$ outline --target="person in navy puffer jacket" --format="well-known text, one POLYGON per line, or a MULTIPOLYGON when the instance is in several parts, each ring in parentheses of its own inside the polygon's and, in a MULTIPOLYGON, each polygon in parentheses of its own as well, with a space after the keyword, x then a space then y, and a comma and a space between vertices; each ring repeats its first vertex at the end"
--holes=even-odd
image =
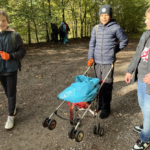
MULTIPOLYGON (((116 53, 122 50, 128 43, 128 39, 121 28, 116 22, 116 20, 112 18, 112 10, 111 5, 107 4, 102 6, 101 7, 99 11, 100 22, 100 24, 93 27, 93 28, 89 45, 88 60, 87 66, 91 66, 94 62, 94 67, 95 77, 99 78, 100 80, 104 79, 111 67, 111 63, 115 62, 116 53)), ((100 114, 100 118, 103 119, 108 117, 111 111, 110 108, 110 103, 112 98, 113 80, 113 75, 114 69, 113 69, 106 80, 100 91, 99 98, 99 105, 98 110, 102 110, 100 114)))

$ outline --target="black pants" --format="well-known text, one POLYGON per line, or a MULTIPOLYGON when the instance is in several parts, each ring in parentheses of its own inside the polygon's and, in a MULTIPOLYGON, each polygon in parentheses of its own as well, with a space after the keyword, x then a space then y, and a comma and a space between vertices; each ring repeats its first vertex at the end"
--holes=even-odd
POLYGON ((56 44, 58 41, 58 33, 54 33, 54 40, 56 44))
POLYGON ((98 109, 101 110, 110 111, 110 104, 112 99, 112 95, 113 83, 104 83, 100 91, 99 96, 99 105, 98 109))
MULTIPOLYGON (((113 68, 109 75, 102 87, 99 94, 99 110, 103 110, 110 111, 110 103, 112 99, 112 95, 113 83, 113 76, 114 70, 113 68)), ((99 78, 100 81, 104 79, 109 71, 111 67, 111 65, 104 65, 96 64, 95 63, 94 68, 95 77, 99 78)))
POLYGON ((55 32, 51 34, 52 42, 53 40, 56 44, 58 41, 58 33, 55 33, 55 32))
POLYGON ((60 42, 63 42, 64 40, 65 34, 66 33, 61 31, 60 34, 60 42))
POLYGON ((2 83, 3 88, 8 99, 8 106, 9 116, 13 116, 14 111, 16 104, 16 93, 17 77, 17 72, 14 72, 13 74, 6 76, 2 76, 1 81, 1 85, 2 83))

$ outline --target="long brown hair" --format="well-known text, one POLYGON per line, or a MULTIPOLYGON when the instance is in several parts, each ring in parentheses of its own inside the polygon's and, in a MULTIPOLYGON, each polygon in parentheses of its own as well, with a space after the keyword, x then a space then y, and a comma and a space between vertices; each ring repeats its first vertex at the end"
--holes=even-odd
POLYGON ((0 10, 0 15, 2 15, 6 17, 8 24, 9 22, 8 16, 6 12, 2 10, 0 10))

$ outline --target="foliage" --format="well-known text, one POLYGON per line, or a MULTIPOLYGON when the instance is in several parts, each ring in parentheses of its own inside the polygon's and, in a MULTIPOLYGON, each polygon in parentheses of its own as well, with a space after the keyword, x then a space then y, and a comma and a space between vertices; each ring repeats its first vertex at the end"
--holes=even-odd
POLYGON ((78 38, 79 37, 85 37, 90 36, 92 28, 95 24, 99 24, 99 15, 98 17, 99 8, 104 4, 110 4, 113 9, 113 16, 117 21, 118 24, 122 27, 125 32, 132 33, 136 33, 140 31, 145 28, 144 19, 146 9, 150 6, 149 0, 91 0, 0 0, 1 6, 0 4, 0 9, 6 10, 9 16, 10 22, 10 26, 14 28, 22 37, 25 43, 33 43, 45 41, 49 41, 52 32, 51 27, 51 23, 55 23, 58 26, 63 20, 68 23, 71 29, 69 35, 70 38, 74 37, 78 38))

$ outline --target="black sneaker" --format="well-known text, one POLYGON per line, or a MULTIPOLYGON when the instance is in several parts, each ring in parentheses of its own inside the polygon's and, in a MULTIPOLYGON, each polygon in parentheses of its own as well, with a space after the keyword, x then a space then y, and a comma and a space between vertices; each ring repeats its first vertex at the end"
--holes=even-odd
POLYGON ((110 111, 102 110, 99 117, 102 119, 104 119, 108 117, 110 113, 110 111))
POLYGON ((143 127, 143 125, 139 126, 135 126, 134 129, 135 132, 140 133, 142 131, 143 127))
POLYGON ((150 143, 150 142, 143 142, 140 140, 138 140, 134 146, 132 150, 145 150, 149 147, 150 143))

